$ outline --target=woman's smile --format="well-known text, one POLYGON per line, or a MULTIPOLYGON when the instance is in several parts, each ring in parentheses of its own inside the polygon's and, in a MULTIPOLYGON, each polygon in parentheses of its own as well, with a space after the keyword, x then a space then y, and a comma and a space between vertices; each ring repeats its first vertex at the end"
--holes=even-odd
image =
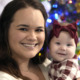
POLYGON ((29 49, 33 49, 39 44, 37 43, 31 43, 33 44, 29 43, 21 43, 23 46, 29 49))

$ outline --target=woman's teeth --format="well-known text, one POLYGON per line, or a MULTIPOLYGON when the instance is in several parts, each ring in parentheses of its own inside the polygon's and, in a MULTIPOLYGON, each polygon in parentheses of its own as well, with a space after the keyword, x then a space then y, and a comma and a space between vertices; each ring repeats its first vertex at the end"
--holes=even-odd
POLYGON ((24 46, 29 47, 33 47, 37 44, 23 44, 24 46))

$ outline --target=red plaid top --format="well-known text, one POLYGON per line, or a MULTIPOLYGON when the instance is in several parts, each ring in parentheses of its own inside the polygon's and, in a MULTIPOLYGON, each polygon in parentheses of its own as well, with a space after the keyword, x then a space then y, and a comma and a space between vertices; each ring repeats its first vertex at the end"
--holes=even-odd
POLYGON ((49 74, 49 80, 75 80, 75 79, 80 77, 80 73, 77 72, 80 72, 79 69, 78 60, 76 59, 67 59, 69 60, 65 60, 59 63, 56 62, 55 64, 54 60, 50 65, 49 74), (78 77, 77 75, 78 73, 78 77))

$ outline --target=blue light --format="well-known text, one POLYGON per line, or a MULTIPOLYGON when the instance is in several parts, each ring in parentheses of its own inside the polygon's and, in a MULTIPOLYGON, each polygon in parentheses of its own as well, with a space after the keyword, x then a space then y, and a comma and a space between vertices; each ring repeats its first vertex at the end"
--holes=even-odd
POLYGON ((52 20, 51 19, 47 19, 48 24, 49 23, 52 23, 52 20))
POLYGON ((68 11, 65 11, 65 15, 68 16, 69 15, 68 11))
POLYGON ((80 21, 76 24, 79 26, 80 25, 80 21))
POLYGON ((44 48, 40 49, 43 50, 43 49, 44 48))
POLYGON ((62 15, 62 11, 59 10, 58 13, 60 15, 62 15))
POLYGON ((59 6, 57 4, 53 4, 52 6, 53 8, 57 8, 59 6))
POLYGON ((76 24, 79 25, 79 23, 76 24))
POLYGON ((80 60, 80 56, 78 56, 78 60, 80 60))
POLYGON ((56 12, 54 15, 56 20, 57 20, 59 16, 58 15, 56 12))
POLYGON ((52 19, 48 18, 46 22, 46 27, 47 27, 52 23, 52 19))
POLYGON ((78 11, 74 11, 72 12, 76 14, 77 12, 78 11))

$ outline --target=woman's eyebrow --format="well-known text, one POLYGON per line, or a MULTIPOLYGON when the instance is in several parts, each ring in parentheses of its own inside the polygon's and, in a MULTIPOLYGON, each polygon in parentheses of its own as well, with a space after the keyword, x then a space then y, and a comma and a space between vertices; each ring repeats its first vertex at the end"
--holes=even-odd
POLYGON ((29 27, 29 25, 23 24, 19 24, 21 25, 17 25, 17 27, 21 27, 21 26, 25 27, 29 27))
POLYGON ((36 28, 43 28, 45 27, 39 26, 36 28))
MULTIPOLYGON (((17 25, 17 27, 23 27, 21 26, 26 27, 31 27, 29 25, 23 24, 19 24, 21 25, 17 25)), ((42 26, 38 26, 35 28, 40 28, 44 29, 46 28, 42 26)))

